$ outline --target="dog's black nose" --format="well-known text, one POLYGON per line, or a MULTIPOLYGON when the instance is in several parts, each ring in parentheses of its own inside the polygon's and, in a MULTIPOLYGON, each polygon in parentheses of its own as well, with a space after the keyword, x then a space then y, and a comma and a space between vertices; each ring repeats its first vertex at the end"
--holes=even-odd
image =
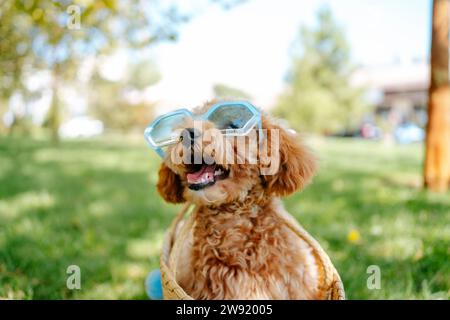
POLYGON ((184 146, 188 147, 194 144, 195 138, 199 137, 200 136, 200 132, 197 130, 193 128, 185 128, 187 129, 183 129, 182 134, 181 132, 180 138, 184 146))

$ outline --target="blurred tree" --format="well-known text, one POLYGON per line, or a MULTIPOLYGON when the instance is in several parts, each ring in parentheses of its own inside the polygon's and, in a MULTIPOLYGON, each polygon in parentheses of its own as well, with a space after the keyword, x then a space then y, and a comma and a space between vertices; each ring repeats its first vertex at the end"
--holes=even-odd
MULTIPOLYGON (((31 28, 31 24, 28 20, 17 17, 17 9, 13 1, 3 1, 0 7, 0 71, 1 69, 0 78, 0 97, 9 96, 13 90, 21 85, 21 70, 30 48, 27 38, 22 32, 21 28, 18 28, 17 25, 24 25, 23 27, 31 28)), ((7 101, 3 100, 4 104, 7 101)))
MULTIPOLYGON (((15 90, 25 91, 22 80, 22 71, 25 61, 30 49, 26 36, 23 34, 21 28, 17 28, 17 25, 28 24, 27 27, 32 27, 29 22, 16 16, 16 7, 13 1, 3 1, 0 7, 0 127, 5 133, 8 129, 3 125, 3 121, 8 109, 9 98, 15 90)), ((11 120, 11 124, 15 123, 11 120)))
POLYGON ((433 0, 433 7, 432 32, 430 79, 428 110, 428 118, 426 144, 426 150, 424 170, 424 186, 434 191, 446 191, 450 186, 450 95, 449 72, 449 0, 433 0))
MULTIPOLYGON (((2 0, 0 11, 0 71, 0 95, 9 96, 14 91, 20 91, 25 89, 23 85, 25 74, 44 69, 52 71, 52 80, 53 100, 48 115, 46 123, 51 129, 54 140, 58 139, 58 131, 61 113, 58 95, 63 82, 67 79, 72 79, 79 63, 89 56, 108 51, 119 44, 123 47, 139 49, 159 41, 176 39, 179 24, 188 20, 191 14, 182 14, 173 3, 169 4, 160 0, 151 0, 147 1, 135 0, 124 1, 118 0, 2 0)), ((236 5, 236 0, 215 0, 225 7, 236 5)))
POLYGON ((161 75, 159 74, 158 69, 155 63, 151 60, 147 60, 141 61, 139 60, 131 66, 131 70, 128 72, 128 76, 126 80, 126 83, 133 88, 137 90, 142 90, 147 87, 155 84, 161 79, 161 75))
POLYGON ((300 37, 294 43, 292 70, 288 73, 287 80, 289 85, 285 93, 281 95, 274 112, 279 116, 287 119, 292 127, 298 130, 308 130, 321 133, 327 133, 339 130, 348 130, 357 125, 365 109, 362 97, 362 89, 353 88, 348 84, 352 69, 349 56, 349 47, 342 29, 335 21, 329 8, 323 7, 318 13, 318 24, 317 29, 301 28, 300 37))
POLYGON ((147 11, 142 1, 136 0, 127 1, 109 0, 86 1, 82 0, 30 0, 26 1, 4 0, 0 16, 2 21, 0 53, 0 68, 6 71, 6 76, 1 76, 3 84, 5 78, 7 86, 2 85, 3 93, 10 94, 12 90, 19 90, 24 89, 17 85, 23 83, 25 73, 33 70, 48 69, 52 71, 52 84, 53 98, 48 114, 46 123, 51 129, 53 138, 57 140, 61 114, 58 94, 61 86, 65 79, 72 78, 79 62, 89 55, 93 55, 112 48, 118 43, 133 48, 143 47, 159 40, 176 38, 175 27, 181 22, 186 21, 187 17, 179 14, 175 8, 162 6, 159 1, 151 1, 146 8, 152 8, 147 11), (16 56, 21 59, 15 60, 16 56))
POLYGON ((243 99, 248 100, 252 99, 251 95, 239 89, 225 85, 226 84, 215 84, 213 88, 214 95, 216 99, 230 98, 243 99))
POLYGON ((127 97, 127 93, 133 92, 138 95, 147 87, 159 82, 160 76, 154 63, 150 60, 134 62, 127 70, 127 73, 121 81, 110 81, 103 78, 97 69, 90 81, 90 86, 95 87, 89 94, 90 113, 97 118, 103 121, 107 128, 128 131, 134 128, 143 129, 152 119, 154 115, 153 110, 154 105, 142 99, 132 103, 127 97))

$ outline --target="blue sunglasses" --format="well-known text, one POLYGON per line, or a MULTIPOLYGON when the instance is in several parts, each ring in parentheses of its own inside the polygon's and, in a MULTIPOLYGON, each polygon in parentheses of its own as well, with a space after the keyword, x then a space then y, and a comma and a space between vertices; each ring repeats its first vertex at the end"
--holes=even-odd
MULTIPOLYGON (((184 123, 188 120, 200 120, 212 122, 215 126, 225 136, 247 136, 256 125, 260 131, 262 128, 261 119, 261 115, 258 109, 251 104, 245 101, 227 101, 214 104, 206 113, 199 115, 195 115, 190 111, 186 109, 180 109, 161 116, 156 119, 145 129, 144 136, 151 148, 164 158, 165 154, 162 148, 179 142, 184 123)), ((262 133, 258 137, 262 140, 262 133)))

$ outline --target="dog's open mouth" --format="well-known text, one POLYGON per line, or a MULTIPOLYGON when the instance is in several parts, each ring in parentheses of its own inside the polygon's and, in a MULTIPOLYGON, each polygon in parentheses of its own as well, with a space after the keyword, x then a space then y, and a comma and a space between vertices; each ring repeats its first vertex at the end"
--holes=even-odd
POLYGON ((220 165, 214 163, 210 165, 204 164, 195 164, 187 165, 187 178, 188 188, 192 190, 200 190, 209 186, 215 185, 216 181, 222 180, 227 178, 230 172, 224 168, 220 165))

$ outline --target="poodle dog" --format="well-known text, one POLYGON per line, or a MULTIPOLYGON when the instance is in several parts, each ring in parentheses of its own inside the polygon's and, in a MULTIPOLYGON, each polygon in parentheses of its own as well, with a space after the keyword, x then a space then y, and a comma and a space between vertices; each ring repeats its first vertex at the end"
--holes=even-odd
MULTIPOLYGON (((281 222, 281 216, 286 216, 280 197, 285 196, 305 187, 315 173, 315 158, 295 133, 288 130, 267 115, 261 114, 262 131, 255 130, 259 138, 264 131, 263 146, 253 148, 249 137, 245 137, 239 147, 238 139, 221 137, 222 133, 209 121, 203 121, 193 129, 191 123, 185 123, 183 129, 189 139, 182 139, 169 147, 160 168, 157 188, 160 194, 167 202, 174 203, 190 202, 196 205, 192 215, 193 225, 189 232, 188 241, 184 241, 176 271, 177 282, 194 299, 323 299, 320 292, 316 258, 307 245, 281 222), (194 164, 177 161, 177 157, 185 158, 188 153, 190 158, 199 156, 200 162, 194 164), (270 173, 261 174, 264 169, 270 173)), ((194 110, 193 115, 204 114, 214 103, 208 103, 194 110)))

